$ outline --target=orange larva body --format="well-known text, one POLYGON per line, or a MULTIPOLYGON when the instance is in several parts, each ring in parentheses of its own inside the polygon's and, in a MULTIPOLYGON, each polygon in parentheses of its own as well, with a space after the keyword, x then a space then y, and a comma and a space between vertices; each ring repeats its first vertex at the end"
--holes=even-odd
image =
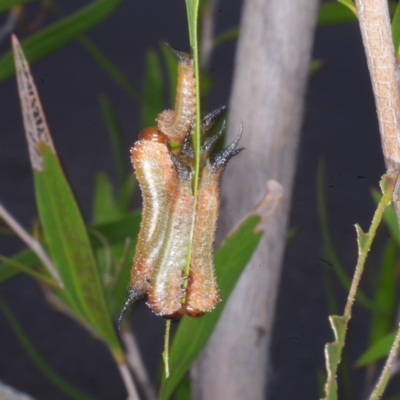
MULTIPOLYGON (((219 295, 219 291, 216 279, 213 256, 213 249, 219 209, 219 183, 222 172, 230 159, 241 151, 242 149, 235 150, 242 133, 242 125, 239 134, 232 144, 226 149, 210 158, 207 158, 201 173, 198 189, 194 227, 192 252, 189 273, 189 277, 185 301, 181 313, 193 317, 198 317, 212 310, 220 300, 219 295)), ((223 127, 220 132, 203 145, 203 150, 206 156, 215 143, 215 138, 218 138, 222 132, 223 127)))
POLYGON ((220 300, 218 287, 215 274, 213 256, 213 249, 219 209, 219 186, 220 172, 213 173, 207 160, 206 165, 203 169, 199 184, 195 220, 195 226, 189 275, 188 286, 184 308, 184 313, 189 316, 196 317, 200 316, 207 312, 211 311, 220 300))
POLYGON ((169 137, 171 141, 182 142, 192 122, 196 109, 196 84, 193 57, 189 54, 172 50, 178 59, 178 78, 176 94, 175 110, 166 110, 158 115, 157 122, 159 129, 169 137))
POLYGON ((183 279, 183 270, 186 264, 191 227, 193 222, 194 200, 192 189, 192 173, 190 169, 184 176, 178 170, 179 182, 169 219, 165 239, 156 261, 148 293, 148 304, 156 314, 160 315, 166 318, 174 318, 179 316, 179 311, 182 307, 183 279))
POLYGON ((155 128, 147 128, 141 134, 131 150, 131 158, 142 193, 143 201, 142 220, 131 274, 129 290, 134 299, 140 298, 146 294, 153 271, 155 262, 164 240, 168 224, 169 215, 173 202, 178 183, 178 177, 167 147, 167 138, 155 128))

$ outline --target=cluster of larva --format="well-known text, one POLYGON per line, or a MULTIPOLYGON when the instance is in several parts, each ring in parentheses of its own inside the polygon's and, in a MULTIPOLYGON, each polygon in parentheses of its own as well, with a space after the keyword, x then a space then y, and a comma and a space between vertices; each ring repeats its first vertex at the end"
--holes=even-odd
MULTIPOLYGON (((204 140, 201 149, 201 170, 195 210, 192 184, 194 159, 194 152, 191 145, 191 132, 195 117, 196 101, 196 85, 192 55, 172 50, 178 59, 178 80, 175 110, 167 110, 158 115, 157 127, 146 128, 140 134, 138 140, 131 149, 131 158, 142 193, 143 201, 142 220, 128 288, 128 296, 120 316, 120 322, 124 312, 134 301, 147 295, 148 304, 155 313, 169 319, 174 319, 184 315, 198 317, 213 309, 219 301, 219 292, 214 270, 213 249, 219 206, 219 183, 221 174, 230 158, 239 153, 241 149, 236 150, 242 131, 242 126, 238 136, 228 148, 217 154, 210 155, 225 126, 225 122, 219 133, 204 140), (183 272, 187 261, 189 242, 193 224, 192 250, 189 275, 185 276, 183 272), (169 145, 172 140, 181 144, 179 150, 172 150, 169 145)), ((201 123, 203 133, 209 131, 226 107, 221 107, 204 117, 201 123)))

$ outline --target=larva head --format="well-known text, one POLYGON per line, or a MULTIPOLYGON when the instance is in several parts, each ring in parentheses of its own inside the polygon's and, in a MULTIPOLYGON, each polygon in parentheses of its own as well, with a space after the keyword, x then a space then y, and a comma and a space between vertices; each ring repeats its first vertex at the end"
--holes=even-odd
POLYGON ((243 130, 243 125, 241 121, 239 133, 235 139, 232 144, 222 151, 212 156, 208 165, 211 172, 216 174, 222 172, 231 158, 236 155, 243 150, 243 148, 237 149, 236 148, 240 140, 243 130))
POLYGON ((170 141, 168 137, 156 127, 151 127, 143 129, 139 135, 139 140, 144 140, 151 141, 164 144, 168 144, 170 141))

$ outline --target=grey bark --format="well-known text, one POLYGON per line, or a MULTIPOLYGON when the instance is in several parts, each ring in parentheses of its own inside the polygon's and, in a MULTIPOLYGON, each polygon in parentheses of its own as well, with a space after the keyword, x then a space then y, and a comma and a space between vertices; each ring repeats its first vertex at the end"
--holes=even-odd
POLYGON ((204 352, 192 370, 194 399, 235 400, 235 399, 258 400, 265 398, 269 354, 267 350, 271 336, 276 298, 284 249, 299 138, 303 119, 304 103, 318 4, 319 0, 244 0, 241 31, 236 58, 236 66, 229 114, 228 143, 237 135, 241 119, 245 125, 241 145, 247 149, 230 163, 223 177, 221 193, 222 206, 220 220, 220 238, 258 202, 264 193, 266 179, 275 179, 284 186, 284 199, 271 219, 260 246, 239 281, 228 303, 220 321, 204 352))

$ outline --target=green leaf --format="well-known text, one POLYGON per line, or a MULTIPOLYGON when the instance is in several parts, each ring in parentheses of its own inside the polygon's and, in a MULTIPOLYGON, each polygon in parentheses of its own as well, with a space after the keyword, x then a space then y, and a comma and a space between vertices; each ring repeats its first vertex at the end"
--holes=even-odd
POLYGON ((103 339, 114 349, 119 349, 120 345, 110 318, 106 303, 103 289, 92 249, 81 214, 74 197, 56 156, 48 146, 42 146, 42 153, 44 164, 44 171, 34 171, 35 190, 40 219, 42 223, 47 244, 53 260, 57 266, 71 301, 77 314, 90 323, 103 339))
POLYGON ((0 5, 0 13, 6 11, 11 8, 15 6, 21 5, 33 2, 39 0, 1 0, 0 5))
POLYGON ((358 367, 364 367, 374 363, 387 356, 395 339, 396 333, 395 331, 385 335, 385 336, 380 339, 366 350, 354 364, 358 367))
POLYGON ((320 5, 317 23, 321 27, 341 24, 353 22, 357 22, 357 13, 350 8, 346 7, 343 3, 341 4, 335 1, 336 2, 331 2, 323 3, 320 5))
MULTIPOLYGON (((94 231, 104 237, 107 242, 111 245, 124 242, 126 238, 130 238, 135 242, 139 231, 141 217, 141 213, 137 211, 127 216, 115 221, 91 226, 88 230, 89 232, 91 243, 94 249, 100 249, 104 244, 99 240, 98 235, 91 233, 94 231)), ((26 249, 14 256, 12 260, 16 261, 28 267, 38 266, 41 264, 37 257, 30 249, 26 249)), ((4 264, 0 264, 0 283, 4 282, 19 274, 19 271, 8 265, 4 264)))
POLYGON ((108 130, 110 137, 113 151, 114 159, 116 166, 117 174, 120 184, 122 184, 124 180, 126 173, 124 165, 124 160, 126 156, 126 152, 123 147, 122 142, 122 134, 120 125, 116 114, 116 110, 108 98, 103 94, 99 99, 102 110, 108 130))
POLYGON ((263 234, 259 232, 255 233, 255 229, 260 221, 260 218, 256 216, 251 216, 244 221, 226 240, 215 253, 215 265, 217 280, 220 286, 220 295, 223 301, 217 305, 216 309, 200 318, 196 319, 187 317, 183 317, 175 336, 170 352, 170 368, 171 376, 167 379, 163 380, 160 392, 160 399, 165 400, 169 399, 192 364, 196 360, 200 353, 207 343, 215 327, 233 289, 239 277, 249 261, 263 234))
POLYGON ((113 186, 107 175, 103 173, 98 173, 96 177, 95 191, 94 202, 94 221, 97 223, 102 223, 112 221, 119 218, 120 216, 119 210, 116 204, 114 196, 114 191, 113 186))
POLYGON ((344 5, 356 15, 357 15, 356 5, 355 4, 353 0, 338 0, 338 2, 343 4, 344 5))
MULTIPOLYGON (((90 5, 52 25, 31 36, 22 42, 22 46, 28 62, 33 63, 43 58, 49 54, 64 46, 101 22, 116 9, 117 6, 121 4, 123 0, 97 0, 90 5)), ((15 72, 12 53, 9 50, 0 60, 0 82, 12 76, 15 72)))
POLYGON ((103 53, 97 45, 96 45, 89 39, 83 35, 78 38, 79 42, 97 62, 114 80, 123 89, 135 100, 141 105, 144 101, 143 97, 139 90, 133 86, 133 85, 123 72, 103 53))
POLYGON ((13 268, 21 272, 24 272, 41 281, 52 286, 57 287, 58 287, 58 283, 52 278, 47 275, 43 274, 32 269, 17 261, 4 256, 0 256, 0 261, 6 265, 8 265, 13 268))
POLYGON ((133 198, 137 185, 137 181, 135 176, 132 171, 126 179, 122 186, 121 191, 120 198, 118 202, 118 204, 120 211, 122 215, 126 215, 128 214, 131 207, 133 198))
POLYGON ((171 109, 174 108, 175 102, 175 90, 177 86, 177 82, 178 76, 177 72, 178 68, 178 62, 176 57, 171 51, 169 47, 164 43, 161 46, 161 47, 166 65, 169 85, 169 89, 170 97, 169 106, 171 109))
MULTIPOLYGON (((396 214, 394 207, 391 203, 385 210, 384 212, 383 219, 389 229, 389 230, 391 234, 395 239, 398 245, 400 245, 400 232, 396 214)), ((382 195, 377 189, 373 189, 372 192, 372 196, 374 201, 376 205, 378 205, 381 199, 382 195)))
POLYGON ((323 400, 337 400, 337 385, 336 381, 337 369, 340 362, 342 349, 343 349, 347 326, 347 322, 344 316, 330 316, 329 320, 335 336, 335 341, 326 345, 325 348, 326 361, 327 373, 328 371, 327 380, 325 386, 326 398, 323 400))
POLYGON ((159 113, 166 108, 164 98, 162 73, 160 61, 155 51, 149 50, 146 57, 146 74, 144 84, 144 94, 145 102, 142 106, 141 113, 141 123, 142 127, 150 127, 156 125, 155 119, 159 113))
POLYGON ((214 47, 216 47, 229 41, 233 41, 238 39, 240 34, 240 29, 237 27, 228 30, 218 35, 214 38, 214 47))
POLYGON ((30 340, 19 323, 4 302, 0 300, 0 307, 3 313, 10 324, 16 336, 31 359, 46 377, 64 393, 72 399, 79 400, 94 400, 94 398, 86 394, 75 387, 68 382, 53 369, 55 368, 47 363, 47 362, 36 349, 34 344, 30 340))
POLYGON ((108 344, 119 361, 123 361, 123 354, 120 343, 112 323, 98 269, 83 219, 71 189, 59 162, 40 102, 38 94, 22 49, 17 39, 14 35, 12 39, 17 73, 17 79, 25 130, 33 172, 37 207, 43 228, 45 240, 52 259, 57 268, 65 287, 65 296, 69 305, 78 316, 89 324, 108 344))
POLYGON ((380 273, 375 290, 375 303, 378 309, 372 313, 370 333, 370 339, 371 343, 375 343, 391 330, 395 319, 397 304, 397 287, 398 283, 396 275, 398 254, 398 245, 393 237, 391 237, 386 245, 384 252, 382 261, 379 269, 380 273))
POLYGON ((396 59, 399 54, 400 48, 400 8, 398 4, 392 21, 392 34, 394 47, 396 59))

